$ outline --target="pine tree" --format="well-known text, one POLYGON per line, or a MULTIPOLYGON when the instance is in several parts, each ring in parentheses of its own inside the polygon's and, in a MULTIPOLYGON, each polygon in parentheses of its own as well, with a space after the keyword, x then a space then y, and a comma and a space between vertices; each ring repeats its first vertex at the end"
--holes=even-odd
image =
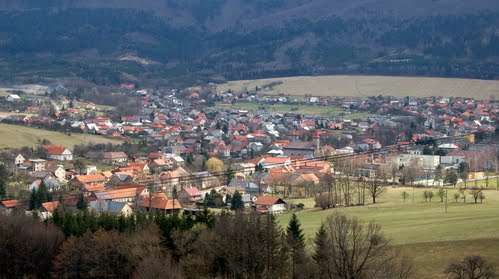
POLYGON ((39 205, 40 204, 38 196, 38 191, 34 189, 33 189, 30 196, 29 205, 29 209, 32 210, 39 208, 38 204, 39 205))
POLYGON ((6 188, 7 180, 9 175, 6 166, 2 163, 0 163, 0 199, 1 199, 5 198, 6 194, 6 188))
POLYGON ((306 268, 305 263, 306 265, 305 243, 305 239, 301 225, 295 213, 293 213, 288 225, 286 232, 287 238, 287 243, 289 247, 290 251, 291 278, 303 278, 303 275, 306 274, 306 268))
POLYGON ((76 205, 76 207, 80 210, 86 210, 88 205, 87 204, 87 203, 82 193, 81 195, 80 193, 78 201, 76 205))
POLYGON ((244 202, 243 202, 241 194, 237 191, 236 190, 232 198, 231 203, 231 208, 232 210, 236 210, 244 208, 244 202))
POLYGON ((5 198, 6 194, 5 186, 1 181, 0 184, 0 199, 1 199, 5 198))
POLYGON ((329 253, 327 235, 324 225, 322 225, 319 229, 316 234, 314 242, 315 246, 315 250, 312 257, 316 265, 317 278, 330 278, 329 264, 328 260, 331 255, 329 253))

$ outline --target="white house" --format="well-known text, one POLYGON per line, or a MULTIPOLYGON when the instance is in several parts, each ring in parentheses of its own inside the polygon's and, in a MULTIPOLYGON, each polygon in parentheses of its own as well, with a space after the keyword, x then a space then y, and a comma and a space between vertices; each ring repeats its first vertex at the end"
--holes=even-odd
POLYGON ((24 164, 25 160, 26 161, 25 157, 21 154, 18 154, 15 159, 15 162, 14 162, 16 166, 20 166, 20 165, 24 164))
POLYGON ((55 145, 45 145, 44 148, 46 150, 48 158, 53 160, 64 161, 69 161, 73 160, 73 155, 71 151, 63 146, 55 145))
POLYGON ((21 99, 19 95, 15 94, 10 94, 9 96, 8 94, 7 101, 12 102, 20 101, 21 99))
POLYGON ((255 207, 258 212, 263 213, 276 214, 283 213, 287 211, 287 204, 281 198, 273 196, 260 196, 256 198, 255 203, 255 207))

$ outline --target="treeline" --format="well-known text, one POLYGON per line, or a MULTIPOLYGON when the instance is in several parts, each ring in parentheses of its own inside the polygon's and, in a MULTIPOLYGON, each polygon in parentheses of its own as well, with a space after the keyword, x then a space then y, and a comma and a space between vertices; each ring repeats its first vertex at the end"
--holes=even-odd
POLYGON ((83 211, 78 213, 56 212, 53 219, 42 223, 34 218, 21 215, 0 215, 0 257, 0 278, 99 278, 103 277, 120 278, 357 278, 408 278, 411 273, 412 264, 406 258, 393 256, 398 255, 383 235, 379 226, 374 224, 367 225, 341 215, 335 215, 329 218, 317 233, 312 250, 307 249, 304 235, 298 218, 293 215, 287 227, 283 230, 271 215, 225 213, 215 216, 206 211, 196 217, 160 214, 139 214, 128 217, 105 215, 98 216, 83 211))
MULTIPOLYGON (((56 212, 53 219, 43 222, 24 215, 0 215, 0 278, 196 278, 309 278, 313 279, 348 278, 355 279, 372 278, 395 279, 412 278, 414 267, 411 260, 394 248, 383 234, 380 226, 374 223, 365 224, 356 219, 337 214, 326 219, 316 233, 312 244, 308 247, 298 218, 293 214, 285 230, 280 227, 273 216, 241 213, 225 213, 215 216, 205 211, 195 218, 186 215, 138 214, 128 217, 121 217, 110 215, 94 215, 86 212, 72 213, 56 212)), ((444 272, 451 278, 495 278, 495 268, 479 256, 470 256, 461 261, 450 264, 444 272)))

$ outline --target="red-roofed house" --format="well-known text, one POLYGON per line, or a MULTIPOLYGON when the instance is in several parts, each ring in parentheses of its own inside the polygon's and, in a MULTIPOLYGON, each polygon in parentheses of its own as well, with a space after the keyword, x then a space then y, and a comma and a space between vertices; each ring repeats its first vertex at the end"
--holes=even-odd
POLYGON ((47 157, 50 159, 61 161, 69 161, 73 160, 73 155, 71 151, 63 146, 57 145, 44 145, 43 147, 47 153, 47 157))
POLYGON ((273 196, 258 196, 255 202, 255 207, 258 212, 263 213, 277 214, 285 212, 287 210, 287 206, 286 202, 281 199, 281 198, 273 196))
POLYGON ((198 201, 202 200, 202 194, 199 190, 198 188, 194 187, 190 186, 192 187, 187 187, 181 190, 179 194, 179 200, 183 202, 184 203, 194 203, 198 201))
POLYGON ((0 201, 0 209, 4 210, 8 212, 10 212, 16 208, 18 208, 20 205, 19 201, 11 199, 12 200, 6 200, 0 201))
POLYGON ((141 198, 138 202, 138 206, 147 210, 151 210, 163 212, 176 212, 181 211, 183 207, 181 203, 176 199, 170 199, 163 193, 155 193, 150 197, 148 195, 141 198))

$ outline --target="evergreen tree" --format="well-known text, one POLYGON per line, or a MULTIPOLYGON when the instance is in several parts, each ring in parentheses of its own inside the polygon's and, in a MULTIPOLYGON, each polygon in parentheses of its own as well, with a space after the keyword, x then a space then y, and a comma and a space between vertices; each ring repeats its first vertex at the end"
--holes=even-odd
POLYGON ((38 204, 39 205, 40 204, 38 196, 38 191, 34 189, 33 189, 30 196, 29 205, 29 209, 32 210, 39 208, 38 204))
POLYGON ((329 262, 328 260, 331 255, 330 255, 328 247, 329 243, 327 239, 327 234, 324 225, 322 225, 317 232, 314 241, 315 247, 314 253, 312 257, 316 266, 317 278, 329 278, 328 275, 332 273, 328 271, 329 267, 329 262))
POLYGON ((86 210, 88 205, 87 204, 87 203, 82 193, 81 195, 80 193, 78 201, 76 205, 76 207, 80 210, 86 210))
POLYGON ((244 208, 244 202, 243 202, 241 194, 237 191, 236 190, 232 198, 231 203, 231 208, 232 210, 236 210, 244 208))
POLYGON ((2 183, 0 183, 0 199, 2 199, 6 197, 6 192, 5 185, 2 183))
POLYGON ((6 167, 3 163, 0 163, 0 199, 1 199, 5 198, 6 194, 6 187, 7 181, 9 176, 8 171, 6 167))
POLYGON ((291 278, 302 278, 306 273, 306 263, 305 244, 303 230, 301 229, 301 225, 295 213, 293 213, 288 225, 286 232, 287 238, 287 243, 289 247, 290 251, 291 278))

